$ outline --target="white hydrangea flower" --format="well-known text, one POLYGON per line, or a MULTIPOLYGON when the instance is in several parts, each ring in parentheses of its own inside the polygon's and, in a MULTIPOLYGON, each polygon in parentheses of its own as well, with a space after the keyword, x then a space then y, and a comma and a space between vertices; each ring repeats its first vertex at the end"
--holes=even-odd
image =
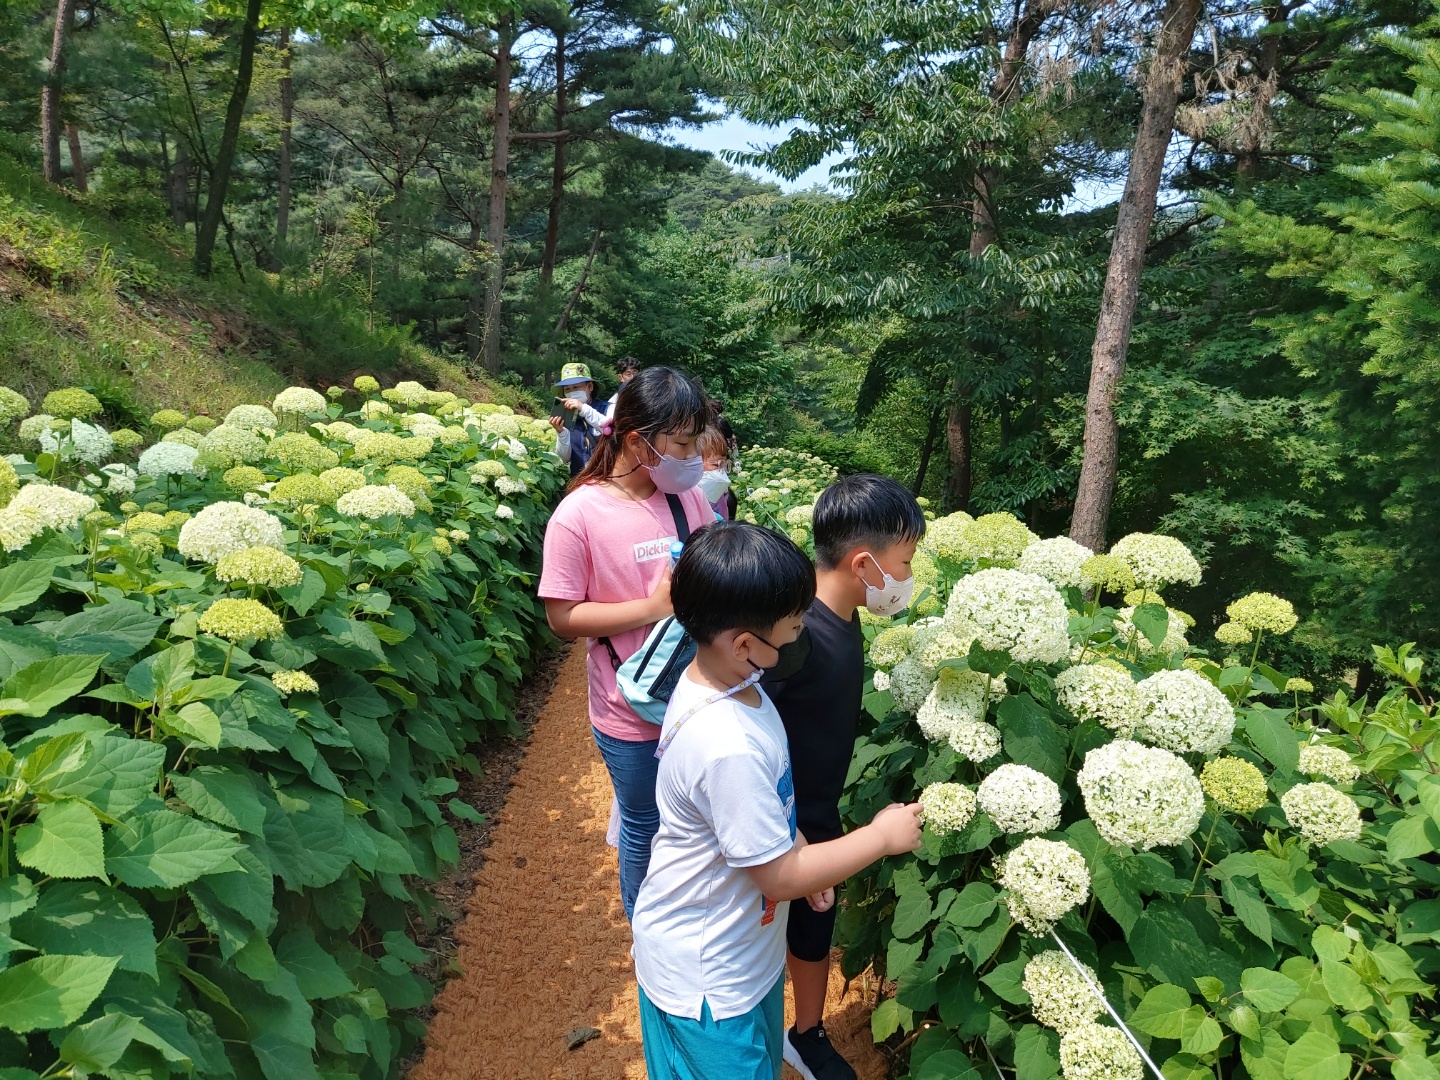
POLYGON ((954 833, 964 829, 974 817, 977 803, 975 793, 964 785, 956 783, 933 783, 926 786, 919 795, 923 820, 938 834, 954 833))
POLYGON ((945 619, 950 626, 973 628, 982 646, 991 650, 1007 649, 1018 662, 1056 663, 1069 654, 1068 610, 1062 596, 1051 583, 1036 575, 1008 569, 987 569, 964 577, 956 585, 948 601, 945 619))
POLYGON ((1159 671, 1139 683, 1137 689, 1140 711, 1135 727, 1135 737, 1177 753, 1217 754, 1230 743, 1235 724, 1234 709, 1225 695, 1201 674, 1187 669, 1159 671))
POLYGON ((273 412, 264 406, 252 404, 244 404, 235 406, 227 415, 223 423, 253 431, 273 429, 279 426, 279 421, 273 412))
POLYGON ((515 512, 511 507, 502 504, 496 507, 494 511, 496 518, 503 520, 509 520, 514 518, 515 512))
POLYGON ((114 450, 114 443, 108 432, 98 425, 90 424, 78 419, 72 419, 70 436, 74 457, 89 464, 95 464, 110 457, 114 450))
POLYGON ((872 685, 876 691, 882 691, 890 689, 891 683, 891 677, 889 673, 882 670, 876 670, 872 678, 872 685))
POLYGON ((906 713, 914 714, 921 708, 932 688, 934 681, 931 676, 924 671, 917 660, 912 657, 907 657, 895 665, 890 674, 891 678, 890 691, 897 708, 906 713))
POLYGON ((22 549, 32 540, 45 531, 46 526, 39 514, 32 509, 17 509, 10 505, 0 508, 0 548, 7 552, 12 552, 22 549))
POLYGON ((371 484, 340 495, 335 508, 340 514, 375 520, 391 515, 402 517, 412 517, 416 511, 415 503, 395 485, 375 485, 371 484))
POLYGON ((915 654, 926 671, 935 671, 947 660, 967 657, 971 647, 978 636, 976 629, 968 624, 956 625, 943 625, 935 628, 916 640, 917 646, 915 654))
POLYGON ((509 413, 491 413, 484 416, 480 422, 481 429, 487 433, 509 439, 517 438, 521 432, 519 418, 509 413))
POLYGON ((135 469, 124 463, 111 463, 101 467, 100 471, 107 492, 123 499, 134 493, 137 485, 138 475, 135 469))
MULTIPOLYGON (((917 713, 917 722, 925 736, 934 741, 948 741, 957 725, 984 722, 986 715, 987 692, 989 701, 997 701, 1006 695, 1005 681, 967 670, 944 669, 931 686, 917 713)), ((901 676, 903 663, 892 672, 892 689, 901 676)))
POLYGON ((284 551, 284 529, 280 519, 269 513, 238 502, 224 501, 208 505, 181 526, 176 549, 185 557, 213 564, 227 555, 253 547, 269 547, 284 551))
POLYGON ((1199 584, 1202 574, 1198 561, 1182 542, 1172 537, 1155 534, 1134 533, 1124 537, 1112 546, 1110 554, 1123 560, 1133 571, 1137 586, 1150 590, 1160 590, 1171 584, 1199 584))
POLYGON ((1347 752, 1341 748, 1319 743, 1311 743, 1300 748, 1298 766, 1301 772, 1311 775, 1324 777, 1337 783, 1351 783, 1360 776, 1360 770, 1347 752))
MULTIPOLYGON (((1051 949, 1037 954, 1026 963, 1021 985, 1031 999, 1031 1010, 1038 1022, 1063 1034, 1085 1023, 1093 1022, 1104 1011, 1102 1003, 1068 958, 1058 950, 1051 949)), ((1084 969, 1097 986, 1100 979, 1087 963, 1084 969)))
POLYGON ((138 471, 143 475, 154 477, 193 475, 204 476, 205 470, 196 463, 199 452, 196 448, 181 443, 161 442, 153 445, 141 453, 138 463, 138 471))
POLYGON ((959 722, 953 726, 947 739, 953 750, 972 763, 979 764, 990 760, 999 755, 1002 748, 1002 739, 999 731, 994 725, 984 722, 959 722))
POLYGON ((1088 752, 1076 778, 1088 814, 1102 838, 1113 845, 1129 845, 1143 850, 1180 844, 1196 830, 1204 811, 1204 792, 1198 779, 1185 761, 1164 748, 1146 746, 1130 740, 1119 739, 1088 752))
MULTIPOLYGON (((274 412, 305 415, 325 412, 327 403, 325 397, 317 391, 304 387, 292 386, 277 394, 273 402, 274 412)), ((262 426, 275 426, 271 424, 262 426)))
POLYGON ((1003 832, 1013 834, 1035 834, 1049 832, 1060 826, 1061 794, 1058 785, 1053 780, 1034 769, 1020 764, 1006 763, 997 768, 980 783, 977 795, 979 806, 1003 832))
POLYGON ((22 512, 29 511, 34 513, 45 527, 61 530, 75 527, 85 515, 97 508, 96 500, 87 495, 41 481, 35 480, 22 487, 5 508, 11 511, 22 512))
POLYGON ((1071 1029, 1061 1038, 1060 1053, 1063 1080, 1147 1080, 1143 1064, 1137 1052, 1120 1029, 1089 1023, 1071 1029))
POLYGON ((1349 795, 1327 783, 1316 782, 1298 785, 1282 795, 1280 802, 1288 823, 1306 840, 1319 846, 1339 840, 1357 840, 1361 835, 1362 828, 1359 805, 1349 795))
POLYGON ((1062 705, 1081 720, 1093 720, 1123 736, 1131 735, 1139 714, 1139 697, 1135 682, 1129 672, 1118 665, 1103 662, 1079 664, 1060 673, 1055 680, 1056 691, 1062 705))
POLYGON ((524 480, 507 476, 500 476, 495 478, 494 484, 497 491, 502 495, 506 496, 522 494, 529 489, 524 480))
POLYGON ((996 861, 996 881, 1007 893, 1007 907, 1012 918, 1033 934, 1046 933, 1071 910, 1085 902, 1090 892, 1090 875, 1082 855, 1065 843, 1032 836, 996 861))
MULTIPOLYGON (((1115 630, 1126 644, 1134 640, 1141 655, 1157 651, 1150 639, 1138 630, 1133 624, 1134 606, 1126 606, 1118 610, 1115 621, 1115 630)), ((1185 633, 1186 627, 1183 614, 1175 609, 1167 608, 1168 616, 1166 631, 1159 650, 1163 654, 1167 655, 1187 650, 1189 646, 1185 633)))
POLYGON ((1081 565, 1095 553, 1088 548, 1064 536, 1035 541, 1021 553, 1016 568, 1021 571, 1041 576, 1058 587, 1081 587, 1081 565))

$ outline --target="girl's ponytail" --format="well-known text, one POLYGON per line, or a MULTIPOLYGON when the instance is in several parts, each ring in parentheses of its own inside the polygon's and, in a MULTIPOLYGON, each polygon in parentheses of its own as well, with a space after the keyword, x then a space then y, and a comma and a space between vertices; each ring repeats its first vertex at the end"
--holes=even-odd
POLYGON ((572 479, 569 490, 574 490, 581 485, 604 482, 612 476, 626 436, 634 431, 651 442, 659 435, 671 432, 699 433, 711 421, 712 407, 703 390, 695 381, 668 366, 646 367, 621 387, 613 414, 585 467, 572 479))

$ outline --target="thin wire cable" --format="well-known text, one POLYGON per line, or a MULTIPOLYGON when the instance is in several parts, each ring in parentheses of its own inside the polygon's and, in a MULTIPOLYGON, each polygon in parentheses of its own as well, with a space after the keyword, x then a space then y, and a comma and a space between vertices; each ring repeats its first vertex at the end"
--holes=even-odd
POLYGON ((1052 927, 1051 935, 1066 957, 1083 980, 1096 996, 1105 1010, 1125 1035, 1144 1062, 1158 1080, 1166 1080, 1160 1068, 1155 1064, 1139 1041, 1108 1001, 1101 987, 1092 979, 1082 963, 1077 959, 1052 927))

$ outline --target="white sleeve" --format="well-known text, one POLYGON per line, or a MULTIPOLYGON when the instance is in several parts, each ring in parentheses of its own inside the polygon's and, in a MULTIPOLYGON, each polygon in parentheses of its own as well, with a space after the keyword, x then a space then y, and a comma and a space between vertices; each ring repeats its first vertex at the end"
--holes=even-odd
POLYGON ((557 434, 555 452, 562 462, 568 463, 571 459, 572 452, 571 439, 571 431, 567 428, 562 428, 557 434))
POLYGON ((719 848, 728 865, 739 868, 762 865, 783 856, 794 844, 789 819, 780 798, 776 782, 757 748, 749 745, 708 761, 691 796, 694 803, 715 834, 719 848))
POLYGON ((608 416, 587 403, 581 403, 579 410, 580 416, 593 428, 600 428, 607 422, 608 416))

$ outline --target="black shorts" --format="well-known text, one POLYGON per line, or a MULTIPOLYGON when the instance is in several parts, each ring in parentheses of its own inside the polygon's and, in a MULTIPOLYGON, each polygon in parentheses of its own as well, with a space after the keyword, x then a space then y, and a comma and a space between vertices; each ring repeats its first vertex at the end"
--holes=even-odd
POLYGON ((825 912, 816 912, 804 898, 791 901, 787 928, 787 945, 791 954, 803 961, 814 962, 826 959, 830 953, 838 909, 838 902, 825 912))

